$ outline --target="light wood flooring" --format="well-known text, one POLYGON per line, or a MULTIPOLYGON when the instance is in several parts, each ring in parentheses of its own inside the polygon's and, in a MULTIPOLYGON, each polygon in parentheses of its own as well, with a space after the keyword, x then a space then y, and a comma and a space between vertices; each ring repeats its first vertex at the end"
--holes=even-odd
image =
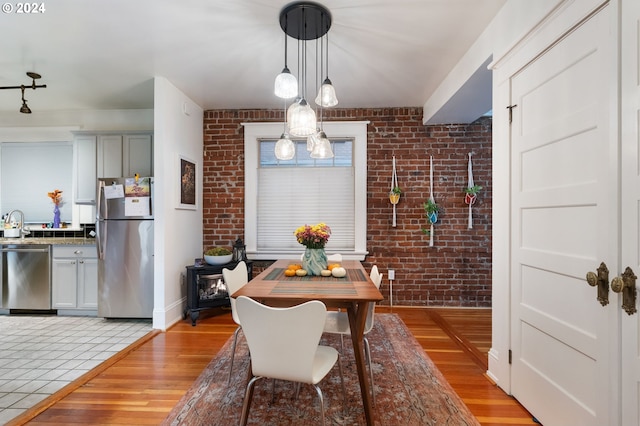
MULTIPOLYGON (((196 327, 191 326, 190 320, 181 321, 164 333, 156 331, 103 364, 9 423, 7 425, 159 425, 236 328, 228 310, 215 309, 203 312, 196 327)), ((430 357, 482 425, 526 425, 535 424, 530 414, 514 399, 507 395, 486 377, 487 355, 491 341, 491 311, 486 309, 380 307, 375 308, 378 313, 392 312, 399 314, 430 357)))

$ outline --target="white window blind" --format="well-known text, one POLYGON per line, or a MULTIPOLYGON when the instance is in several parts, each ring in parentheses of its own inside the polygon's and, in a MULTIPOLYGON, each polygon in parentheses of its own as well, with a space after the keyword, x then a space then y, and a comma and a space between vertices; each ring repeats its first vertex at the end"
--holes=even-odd
POLYGON ((355 246, 355 234, 354 171, 352 167, 334 167, 298 168, 278 167, 278 168, 259 168, 257 215, 257 236, 258 250, 298 250, 303 251, 304 247, 297 242, 294 233, 295 229, 306 224, 313 225, 324 221, 333 231, 325 249, 340 252, 353 251, 355 246))
POLYGON ((275 158, 273 147, 282 133, 283 123, 244 123, 245 183, 245 242, 249 259, 256 260, 271 260, 285 258, 294 258, 304 251, 304 246, 297 243, 293 233, 298 226, 323 222, 331 227, 332 233, 326 248, 331 253, 341 253, 344 259, 362 260, 366 257, 367 205, 367 121, 323 122, 324 130, 332 141, 335 157, 329 160, 315 160, 310 158, 304 147, 296 150, 296 157, 292 160, 280 161, 275 158), (272 143, 271 149, 264 144, 272 143))
POLYGON ((62 221, 71 222, 72 218, 72 187, 73 147, 71 142, 46 142, 41 143, 1 143, 1 158, 1 206, 3 215, 14 209, 23 211, 25 218, 25 222, 48 223, 53 221, 53 202, 46 194, 56 189, 62 190, 63 203, 60 207, 62 221))

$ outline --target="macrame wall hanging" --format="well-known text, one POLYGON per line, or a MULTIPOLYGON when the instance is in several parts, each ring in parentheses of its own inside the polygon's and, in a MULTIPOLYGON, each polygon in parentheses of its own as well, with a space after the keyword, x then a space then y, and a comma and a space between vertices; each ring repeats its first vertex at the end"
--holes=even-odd
POLYGON ((468 181, 467 186, 464 190, 465 194, 465 202, 468 206, 468 229, 472 229, 473 225, 472 210, 472 206, 476 201, 478 192, 483 188, 474 183, 473 173, 472 166, 472 155, 471 151, 468 155, 468 181))
POLYGON ((468 153, 468 181, 467 188, 465 196, 465 203, 468 204, 468 229, 472 229, 473 225, 472 210, 472 206, 475 202, 477 196, 475 193, 471 193, 470 190, 475 186, 474 183, 471 156, 472 158, 472 153, 468 153))
POLYGON ((389 199, 392 205, 393 209, 392 223, 392 227, 396 227, 396 206, 400 199, 401 191, 397 180, 396 167, 395 156, 393 156, 392 163, 392 171, 391 188, 389 194, 389 199))
POLYGON ((430 193, 428 202, 426 204, 425 209, 430 226, 429 235, 429 247, 434 247, 434 225, 438 219, 438 210, 434 195, 433 186, 433 158, 434 157, 430 156, 430 193))

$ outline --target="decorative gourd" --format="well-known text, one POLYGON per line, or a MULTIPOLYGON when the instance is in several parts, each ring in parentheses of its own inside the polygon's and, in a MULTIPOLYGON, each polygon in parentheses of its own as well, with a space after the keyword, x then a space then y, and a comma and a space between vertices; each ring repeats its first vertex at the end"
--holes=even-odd
POLYGON ((346 276, 346 272, 345 268, 341 267, 336 267, 331 270, 332 275, 337 278, 341 278, 346 276))
POLYGON ((321 270, 321 276, 326 277, 328 277, 332 275, 332 271, 327 269, 323 270, 321 270))
POLYGON ((295 272, 296 275, 302 277, 307 275, 307 271, 304 269, 297 269, 295 272))
POLYGON ((296 275, 296 270, 292 269, 288 269, 284 271, 284 275, 288 277, 292 277, 296 275))

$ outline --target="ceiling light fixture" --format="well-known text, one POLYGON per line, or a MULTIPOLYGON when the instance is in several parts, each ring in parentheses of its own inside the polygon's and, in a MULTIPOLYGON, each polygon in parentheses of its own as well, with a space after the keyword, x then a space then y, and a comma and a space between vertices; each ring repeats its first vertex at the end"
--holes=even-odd
POLYGON ((24 93, 25 89, 30 88, 34 90, 38 88, 46 88, 46 85, 36 85, 36 79, 40 79, 41 75, 37 73, 33 72, 27 72, 26 75, 32 79, 32 84, 28 86, 23 85, 17 86, 6 86, 0 87, 0 89, 21 89, 21 95, 22 105, 19 110, 22 113, 29 114, 32 112, 26 102, 28 101, 24 97, 24 93))
POLYGON ((280 160, 290 160, 294 158, 295 154, 295 145, 288 135, 286 127, 287 127, 286 116, 286 101, 285 104, 284 112, 285 116, 285 119, 283 132, 280 138, 276 143, 274 148, 276 158, 280 160))
MULTIPOLYGON (((308 138, 308 149, 313 153, 312 158, 333 158, 329 141, 318 123, 315 110, 309 105, 306 98, 307 90, 307 41, 320 39, 321 58, 320 75, 321 86, 315 102, 320 108, 320 122, 322 122, 322 108, 338 105, 334 89, 328 76, 328 32, 331 26, 332 19, 329 10, 318 3, 305 1, 289 3, 281 10, 279 18, 280 25, 285 34, 285 62, 283 70, 276 78, 274 91, 277 96, 286 99, 295 99, 287 110, 285 115, 285 128, 288 123, 288 130, 278 142, 282 142, 279 147, 290 145, 283 140, 285 135, 308 138), (287 36, 298 40, 298 80, 292 75, 287 65, 287 36), (314 152, 313 148, 317 145, 320 140, 323 146, 314 152)), ((276 149, 275 155, 278 159, 285 160, 279 155, 284 155, 284 150, 276 149)), ((316 41, 316 59, 319 55, 316 41)), ((316 60, 316 75, 318 67, 316 60)))

